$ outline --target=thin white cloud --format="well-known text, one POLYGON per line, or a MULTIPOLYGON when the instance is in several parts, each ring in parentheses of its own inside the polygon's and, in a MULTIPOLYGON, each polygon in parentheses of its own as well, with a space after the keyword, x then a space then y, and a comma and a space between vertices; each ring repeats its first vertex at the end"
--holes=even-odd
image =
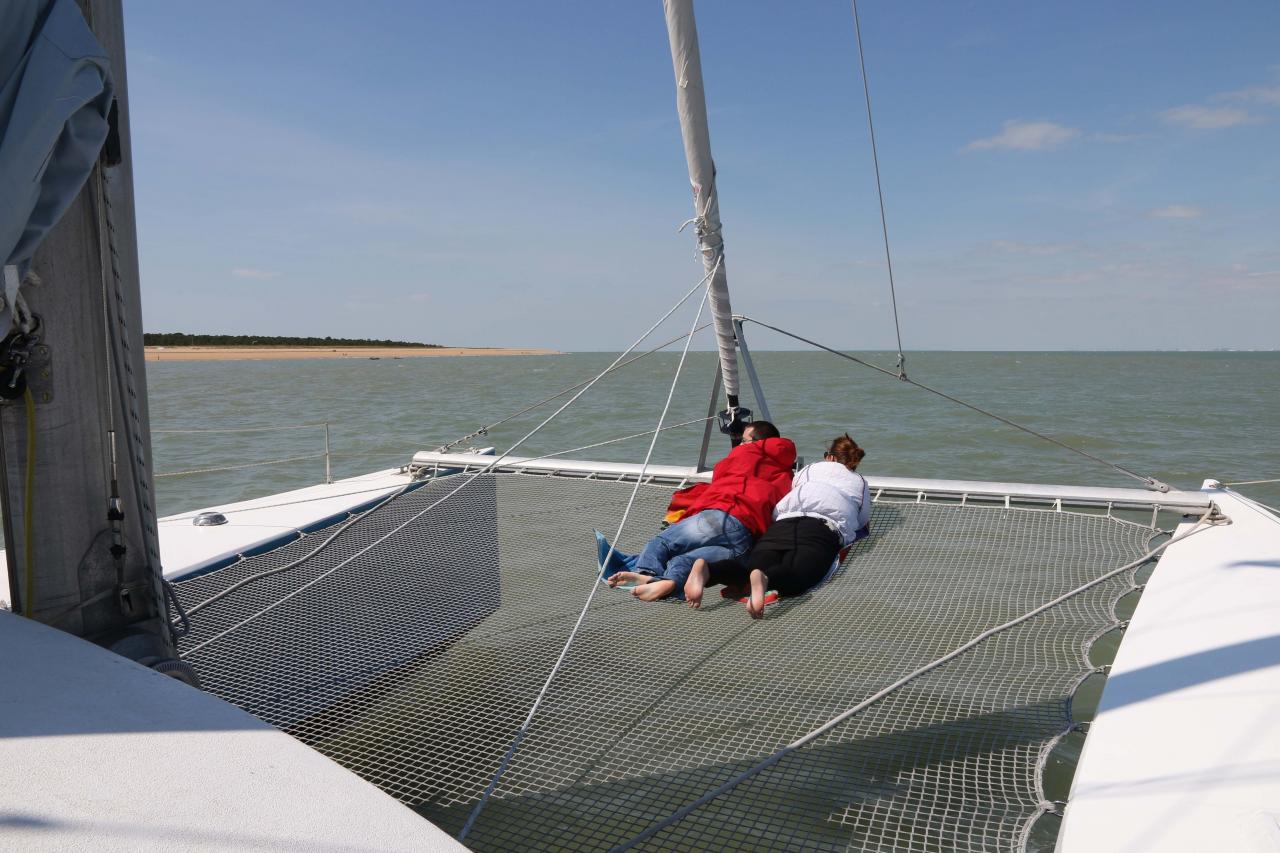
POLYGON ((1148 211, 1147 216, 1151 218, 1166 219, 1193 219, 1202 217, 1205 213, 1202 209, 1191 205, 1173 204, 1148 211))
POLYGON ((1030 243, 1000 240, 990 243, 991 248, 1002 253, 1035 256, 1046 256, 1059 255, 1072 251, 1076 248, 1075 244, 1067 243, 1030 243))
POLYGON ((240 278, 259 280, 267 280, 276 278, 280 276, 279 272, 253 268, 233 268, 230 273, 235 277, 240 278))
POLYGON ((1216 129, 1232 127, 1257 121, 1247 110, 1231 107, 1212 107, 1200 105, 1186 105, 1163 111, 1160 116, 1166 123, 1196 129, 1216 129))
POLYGON ((1280 106, 1280 86, 1253 86, 1242 89, 1224 93, 1215 96, 1215 100, 1224 100, 1250 102, 1276 106, 1280 106))
POLYGON ((1044 121, 1029 122, 1017 120, 1008 120, 1002 123, 1002 131, 995 136, 976 140, 966 146, 967 150, 999 149, 1018 150, 1043 150, 1058 147, 1079 136, 1080 130, 1052 122, 1044 121))
POLYGON ((1121 134, 1097 132, 1088 135, 1087 140, 1107 144, 1116 144, 1125 143, 1141 139, 1141 134, 1121 134))

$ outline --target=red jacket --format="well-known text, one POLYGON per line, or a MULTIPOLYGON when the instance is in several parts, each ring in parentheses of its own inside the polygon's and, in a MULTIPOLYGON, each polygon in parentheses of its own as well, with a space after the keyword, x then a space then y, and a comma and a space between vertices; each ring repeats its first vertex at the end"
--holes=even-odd
POLYGON ((754 536, 760 536, 771 522, 775 505, 790 491, 796 454, 795 444, 788 438, 770 438, 739 445, 714 466, 711 484, 699 484, 676 493, 671 504, 671 510, 684 510, 680 517, 687 517, 707 509, 724 510, 743 523, 754 536))

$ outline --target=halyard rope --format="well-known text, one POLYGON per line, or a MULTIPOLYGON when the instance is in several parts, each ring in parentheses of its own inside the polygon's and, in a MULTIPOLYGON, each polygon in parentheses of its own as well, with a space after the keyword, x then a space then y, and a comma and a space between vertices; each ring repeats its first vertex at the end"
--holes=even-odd
POLYGON ((975 405, 964 401, 908 377, 806 338, 744 315, 738 315, 743 322, 751 322, 840 357, 898 379, 976 412, 985 415, 1021 431, 1097 462, 1144 483, 1149 488, 1163 492, 1169 491, 1171 487, 1152 477, 1143 475, 1117 464, 1106 460, 975 405))
POLYGON ((945 655, 917 669, 789 744, 781 748, 738 775, 625 842, 612 848, 608 853, 620 853, 630 850, 686 817, 700 807, 716 799, 848 719, 890 695, 905 685, 970 650, 990 638, 1014 627, 1106 581, 1147 562, 1174 543, 1185 539, 1209 525, 1219 523, 1214 517, 1217 508, 1211 505, 1190 529, 1151 549, 1138 559, 1110 571, 1010 621, 987 630, 945 655))
MULTIPOLYGON (((601 378, 624 359, 677 310, 699 289, 704 289, 714 270, 709 272, 607 368, 599 374, 543 421, 504 452, 443 496, 369 544, 279 599, 186 651, 188 657, 262 616, 353 562, 462 490, 481 476, 492 471, 515 450, 574 403, 601 378)), ((188 614, 194 614, 254 580, 293 569, 317 555, 355 522, 397 499, 416 484, 410 483, 399 489, 377 505, 347 521, 308 554, 286 565, 245 579, 189 609, 188 614)))
POLYGON ((526 735, 553 681, 558 673, 600 587, 599 581, 615 552, 617 540, 622 534, 649 465, 666 417, 670 409, 692 339, 710 295, 711 282, 723 259, 722 254, 706 275, 707 284, 690 332, 687 337, 669 389, 668 395, 634 486, 606 555, 601 561, 599 571, 580 613, 543 685, 502 760, 458 836, 458 842, 464 841, 492 794, 526 735))

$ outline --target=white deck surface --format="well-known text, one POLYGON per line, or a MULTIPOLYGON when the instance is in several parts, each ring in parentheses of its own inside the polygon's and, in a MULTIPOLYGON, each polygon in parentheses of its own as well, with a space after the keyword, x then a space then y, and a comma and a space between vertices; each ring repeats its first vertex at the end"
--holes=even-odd
POLYGON ((409 476, 398 469, 390 469, 248 501, 207 508, 222 513, 229 519, 226 525, 199 527, 191 523, 197 512, 183 513, 159 519, 161 561, 166 577, 176 578, 254 549, 297 530, 379 499, 410 482, 409 476))
POLYGON ((1223 490, 1206 489, 1234 524, 1205 530, 1168 548, 1146 588, 1118 652, 1079 763, 1058 847, 1059 853, 1135 851, 1239 853, 1280 850, 1280 524, 1265 511, 1223 490))
POLYGON ((369 784, 299 742, 226 703, 70 635, 0 611, 0 782, 0 849, 30 851, 246 850, 297 851, 451 851, 464 849, 436 827, 369 784))

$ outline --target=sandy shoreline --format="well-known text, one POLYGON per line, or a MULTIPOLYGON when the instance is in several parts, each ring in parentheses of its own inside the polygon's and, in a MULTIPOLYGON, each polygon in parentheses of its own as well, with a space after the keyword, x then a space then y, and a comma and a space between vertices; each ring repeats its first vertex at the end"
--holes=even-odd
POLYGON ((451 347, 429 348, 379 347, 278 347, 146 346, 145 361, 197 361, 303 359, 367 359, 465 356, 529 356, 562 354, 555 350, 528 348, 469 348, 451 347))

